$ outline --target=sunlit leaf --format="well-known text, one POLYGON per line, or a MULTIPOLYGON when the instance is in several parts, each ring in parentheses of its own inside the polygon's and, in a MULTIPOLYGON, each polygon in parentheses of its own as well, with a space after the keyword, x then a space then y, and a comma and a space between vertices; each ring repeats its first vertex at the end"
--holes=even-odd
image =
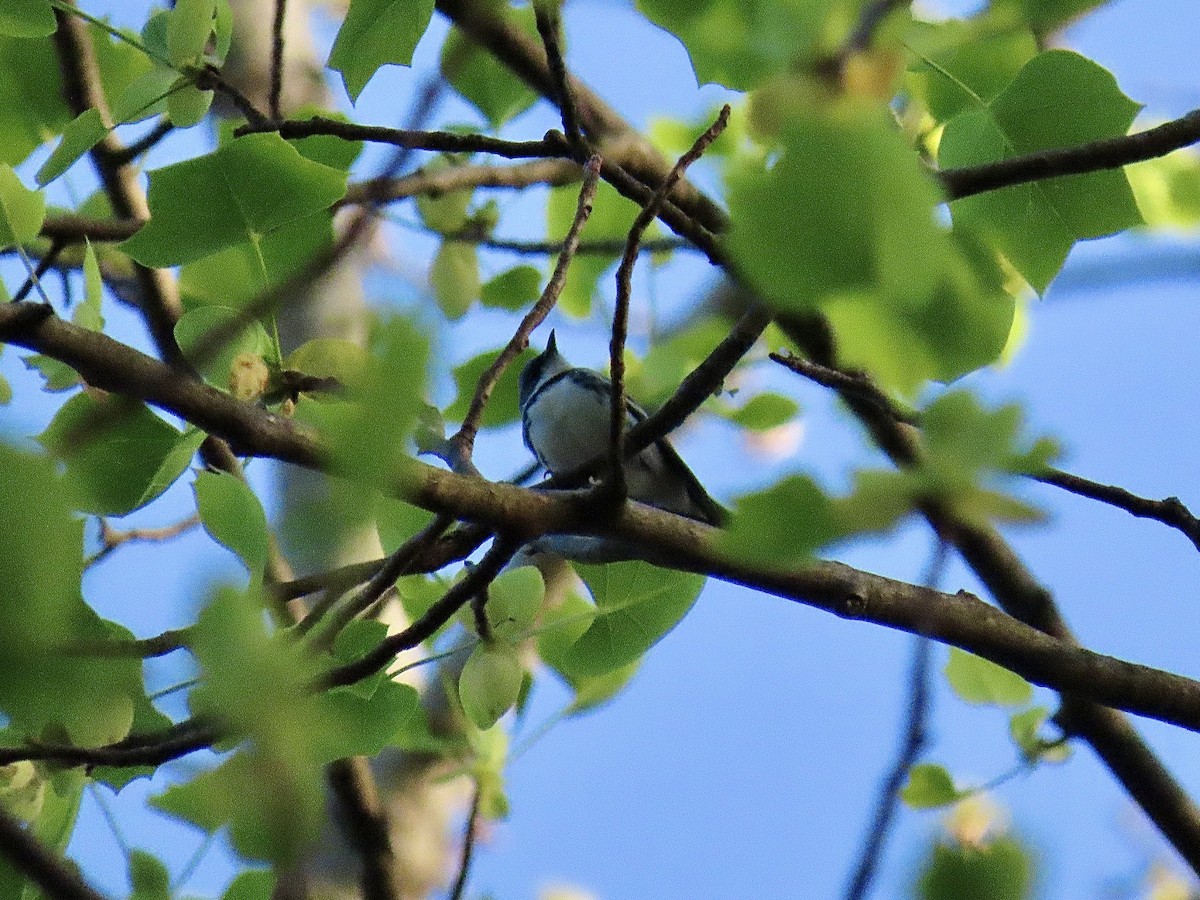
POLYGON ((203 471, 197 474, 194 486, 198 510, 205 529, 217 541, 237 555, 256 579, 260 576, 267 557, 269 544, 266 517, 258 498, 244 481, 224 472, 203 471))
POLYGON ((31 191, 25 187, 10 166, 0 164, 0 249, 30 243, 37 237, 45 217, 45 197, 38 191, 31 191))
POLYGON ((969 703, 1004 706, 1019 706, 1029 702, 1032 696, 1032 686, 1020 676, 996 664, 952 646, 945 670, 945 675, 951 687, 959 697, 969 703))
POLYGON ((90 107, 73 120, 67 127, 60 142, 47 160, 37 172, 36 179, 39 186, 44 186, 62 174, 81 157, 104 138, 108 130, 104 125, 100 112, 90 107))
POLYGON ((370 79, 381 66, 391 64, 407 66, 411 64, 413 51, 429 24, 434 6, 434 0, 351 0, 344 22, 338 32, 329 59, 328 67, 341 72, 347 93, 354 102, 370 79))

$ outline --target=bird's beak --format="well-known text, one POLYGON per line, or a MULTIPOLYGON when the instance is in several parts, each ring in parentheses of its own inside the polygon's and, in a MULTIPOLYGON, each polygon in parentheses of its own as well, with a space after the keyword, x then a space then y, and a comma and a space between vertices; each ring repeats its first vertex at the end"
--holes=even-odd
POLYGON ((550 333, 545 352, 552 353, 557 353, 555 330, 552 329, 550 333))

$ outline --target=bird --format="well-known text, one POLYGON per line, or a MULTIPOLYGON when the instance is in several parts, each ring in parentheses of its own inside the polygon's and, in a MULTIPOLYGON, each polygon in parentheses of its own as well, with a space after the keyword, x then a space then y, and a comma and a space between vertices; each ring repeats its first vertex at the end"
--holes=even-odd
MULTIPOLYGON (((526 364, 519 377, 519 405, 524 443, 551 475, 569 474, 605 454, 609 445, 612 383, 597 371, 573 366, 557 349, 555 332, 551 331, 545 351, 526 364)), ((681 516, 715 526, 723 525, 728 511, 712 498, 666 438, 660 438, 625 463, 628 498, 681 516)), ((646 413, 633 401, 626 400, 627 428, 646 418, 646 413)))

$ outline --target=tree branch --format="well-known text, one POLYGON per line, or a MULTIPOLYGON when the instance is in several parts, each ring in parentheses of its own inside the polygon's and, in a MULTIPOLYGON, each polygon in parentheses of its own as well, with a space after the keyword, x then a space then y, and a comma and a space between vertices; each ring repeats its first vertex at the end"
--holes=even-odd
POLYGON ((1194 110, 1180 118, 1138 133, 1098 140, 1070 147, 1056 148, 970 167, 942 170, 937 175, 951 201, 1006 187, 1058 177, 1107 170, 1160 157, 1200 141, 1200 110, 1194 110))
POLYGON ((76 869, 54 854, 0 804, 0 854, 17 871, 24 875, 52 900, 106 900, 103 896, 85 883, 76 869))

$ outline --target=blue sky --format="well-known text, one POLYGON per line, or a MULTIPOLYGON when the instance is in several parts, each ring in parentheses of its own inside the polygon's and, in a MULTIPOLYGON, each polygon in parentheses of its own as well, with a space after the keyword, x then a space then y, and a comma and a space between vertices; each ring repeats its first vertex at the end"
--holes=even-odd
MULTIPOLYGON (((532 897, 546 884, 570 882, 609 900, 645 897, 835 896, 841 891, 862 837, 877 783, 895 748, 910 638, 713 582, 684 623, 651 653, 632 686, 609 707, 553 729, 512 764, 508 778, 512 817, 492 828, 475 864, 472 889, 504 898, 532 897)), ((1127 236, 1077 247, 1058 286, 1034 306, 1029 340, 1009 367, 973 376, 970 383, 991 400, 1024 404, 1033 431, 1057 436, 1068 450, 1064 468, 1156 498, 1174 494, 1198 509, 1195 337, 1200 331, 1195 277, 1088 286, 1083 276, 1103 263, 1126 265, 1167 248, 1173 258, 1196 259, 1200 246, 1195 234, 1155 238, 1127 236)), ((1011 531, 1010 538, 1035 573, 1049 586, 1082 641, 1095 650, 1200 677, 1194 646, 1200 620, 1193 587, 1199 558, 1184 538, 1165 528, 1040 486, 1022 491, 1050 513, 1048 525, 1011 531)), ((1136 877, 1148 859, 1175 861, 1085 747, 1064 765, 1044 767, 1004 785, 995 795, 1040 858, 1040 897, 1100 896, 1136 877)), ((722 95, 716 88, 697 89, 680 45, 620 3, 580 0, 567 7, 568 64, 637 125, 645 128, 655 115, 695 117, 722 95)), ((1067 44, 1111 69, 1126 93, 1145 105, 1144 121, 1162 120, 1200 106, 1200 61, 1193 50, 1200 19, 1194 0, 1120 0, 1069 31, 1067 44)), ((173 550, 190 561, 183 578, 158 548, 129 547, 90 574, 85 588, 100 610, 146 635, 190 621, 208 583, 238 571, 229 555, 195 533, 173 550)), ((965 783, 984 783, 1013 767, 1003 713, 964 705, 938 682, 930 760, 944 763, 965 783)), ((762 366, 749 377, 794 394, 805 407, 804 440, 798 458, 785 464, 838 484, 854 466, 879 463, 824 393, 762 366)), ((741 448, 720 423, 705 421, 687 433, 679 449, 716 496, 727 499, 781 470, 779 462, 748 478, 741 448)), ((197 832, 138 812, 142 799, 165 784, 161 776, 109 798, 130 842, 163 855, 177 872, 201 840, 197 832)), ((114 837, 95 800, 88 801, 72 851, 98 886, 116 893, 126 889, 114 837)), ((853 547, 842 558, 873 571, 915 580, 930 554, 930 535, 914 526, 885 541, 853 547)), ((876 897, 901 896, 939 816, 904 812, 886 856, 876 897)), ((1195 735, 1150 722, 1137 724, 1192 794, 1200 793, 1195 735)), ((377 77, 357 105, 361 120, 394 125, 413 76, 395 69, 377 77)), ((488 474, 505 475, 526 458, 512 429, 481 442, 478 460, 488 474)), ((600 364, 607 344, 595 326, 567 326, 559 344, 579 363, 600 364)), ((184 893, 216 896, 231 872, 220 848, 205 855, 184 893)), ((657 294, 689 298, 710 276, 697 265, 680 265, 659 276, 657 294)), ((0 411, 0 431, 35 434, 52 411, 20 401, 0 411)), ((466 358, 496 338, 465 325, 442 333, 443 346, 466 358)), ((171 522, 191 498, 179 487, 134 521, 171 522)), ((567 696, 548 683, 535 695, 530 725, 552 715, 567 696)), ((85 2, 87 10, 140 22, 144 3, 85 2)), ((512 136, 537 137, 557 120, 543 109, 520 118, 512 136)), ((369 282, 381 304, 415 294, 391 276, 369 282)), ((33 384, 9 351, 0 366, 18 391, 33 384)), ((145 345, 132 315, 113 311, 119 335, 145 345)), ((948 589, 979 587, 957 563, 942 581, 948 589)), ((155 663, 149 677, 156 688, 180 676, 173 664, 155 663)), ((433 35, 418 48, 418 66, 436 57, 433 35)), ((423 245, 409 241, 400 252, 405 263, 417 260, 423 245)), ((178 778, 192 769, 188 761, 170 767, 178 778)), ((259 463, 251 474, 264 485, 267 467, 259 463)))

